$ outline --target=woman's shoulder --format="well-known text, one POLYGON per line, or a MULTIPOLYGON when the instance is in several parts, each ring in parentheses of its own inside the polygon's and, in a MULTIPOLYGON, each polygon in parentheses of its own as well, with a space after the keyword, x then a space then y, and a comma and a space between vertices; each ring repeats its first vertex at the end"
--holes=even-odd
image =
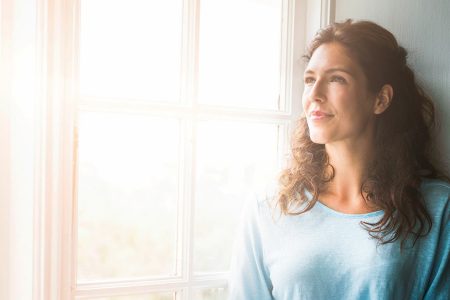
POLYGON ((434 198, 443 199, 447 201, 449 201, 450 191, 450 183, 442 180, 436 179, 424 179, 422 182, 421 187, 421 191, 424 197, 427 198, 434 198))
POLYGON ((421 190, 425 203, 430 211, 431 215, 444 215, 447 221, 450 215, 450 183, 442 180, 436 179, 423 179, 421 186, 421 190))

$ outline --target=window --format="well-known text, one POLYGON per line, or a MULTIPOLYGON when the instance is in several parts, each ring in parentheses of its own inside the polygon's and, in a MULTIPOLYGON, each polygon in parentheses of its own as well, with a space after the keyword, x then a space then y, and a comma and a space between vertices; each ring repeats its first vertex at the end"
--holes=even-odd
POLYGON ((73 242, 77 285, 75 297, 93 298, 101 294, 107 297, 146 291, 138 296, 128 296, 116 299, 226 299, 226 278, 231 256, 234 235, 244 201, 254 191, 261 190, 278 169, 292 115, 290 104, 285 92, 287 77, 281 71, 281 51, 288 48, 282 44, 282 23, 283 1, 231 1, 207 0, 195 1, 97 0, 81 0, 79 18, 79 75, 76 127, 78 133, 76 192, 77 209, 72 223, 77 233, 73 242))
POLYGON ((299 98, 301 69, 294 62, 304 49, 304 2, 291 0, 182 0, 160 1, 138 0, 65 0, 43 8, 50 12, 43 28, 50 28, 49 33, 41 39, 48 44, 46 75, 47 125, 43 130, 46 134, 46 167, 41 169, 43 191, 40 221, 41 233, 37 235, 37 270, 47 277, 39 275, 35 295, 48 299, 207 299, 225 299, 227 291, 226 277, 229 267, 232 245, 243 202, 255 192, 263 192, 268 182, 274 179, 286 152, 290 126, 299 114, 299 98))

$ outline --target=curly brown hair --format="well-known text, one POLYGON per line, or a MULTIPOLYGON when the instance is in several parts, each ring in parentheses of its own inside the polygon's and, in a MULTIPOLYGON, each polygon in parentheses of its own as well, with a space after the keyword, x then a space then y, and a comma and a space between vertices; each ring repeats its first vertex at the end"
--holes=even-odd
MULTIPOLYGON (((390 84, 395 92, 390 106, 385 112, 377 116, 375 127, 375 158, 368 170, 369 175, 362 184, 360 190, 361 194, 366 201, 383 210, 384 214, 380 221, 375 223, 361 222, 362 226, 381 244, 389 243, 400 239, 402 248, 409 235, 413 236, 413 246, 419 238, 428 234, 433 223, 424 203, 419 187, 424 178, 439 178, 448 181, 448 177, 434 166, 431 159, 431 137, 435 124, 434 107, 431 100, 417 83, 413 72, 407 64, 407 51, 399 45, 392 33, 377 24, 367 21, 354 22, 350 19, 344 22, 332 24, 319 31, 310 44, 304 57, 308 61, 319 46, 326 43, 336 42, 344 46, 360 65, 367 79, 369 92, 377 93, 384 84, 390 84)), ((334 170, 323 145, 311 142, 304 114, 299 120, 292 139, 291 158, 287 168, 282 171, 279 181, 279 193, 276 201, 282 213, 288 215, 298 215, 310 210, 317 201, 326 184, 334 178, 334 170)))

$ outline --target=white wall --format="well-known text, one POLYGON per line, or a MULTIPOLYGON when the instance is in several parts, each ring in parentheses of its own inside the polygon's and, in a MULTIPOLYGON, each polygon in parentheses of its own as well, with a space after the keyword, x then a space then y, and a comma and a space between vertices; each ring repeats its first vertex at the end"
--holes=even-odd
POLYGON ((450 173, 450 0, 376 0, 336 0, 335 11, 335 21, 341 21, 349 18, 371 20, 381 25, 394 33, 400 44, 406 48, 409 52, 408 62, 415 71, 416 76, 424 89, 432 98, 436 105, 437 116, 440 123, 440 129, 437 140, 438 157, 446 162, 446 169, 450 173))
POLYGON ((34 0, 1 0, 0 5, 0 39, 0 168, 0 300, 32 300, 33 214, 34 170, 33 166, 34 156, 34 151, 35 73, 35 21, 36 5, 34 0))

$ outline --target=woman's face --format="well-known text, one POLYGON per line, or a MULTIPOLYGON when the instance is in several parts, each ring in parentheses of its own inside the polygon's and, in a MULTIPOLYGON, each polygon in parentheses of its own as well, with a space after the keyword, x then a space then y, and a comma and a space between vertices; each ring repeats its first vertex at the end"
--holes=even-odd
POLYGON ((314 52, 308 64, 304 74, 304 80, 305 86, 302 101, 303 109, 306 116, 311 139, 314 143, 325 144, 340 142, 345 142, 353 145, 361 139, 373 138, 374 110, 375 95, 369 92, 367 86, 367 80, 361 68, 355 60, 351 58, 347 50, 340 43, 326 43, 318 47, 314 52))

